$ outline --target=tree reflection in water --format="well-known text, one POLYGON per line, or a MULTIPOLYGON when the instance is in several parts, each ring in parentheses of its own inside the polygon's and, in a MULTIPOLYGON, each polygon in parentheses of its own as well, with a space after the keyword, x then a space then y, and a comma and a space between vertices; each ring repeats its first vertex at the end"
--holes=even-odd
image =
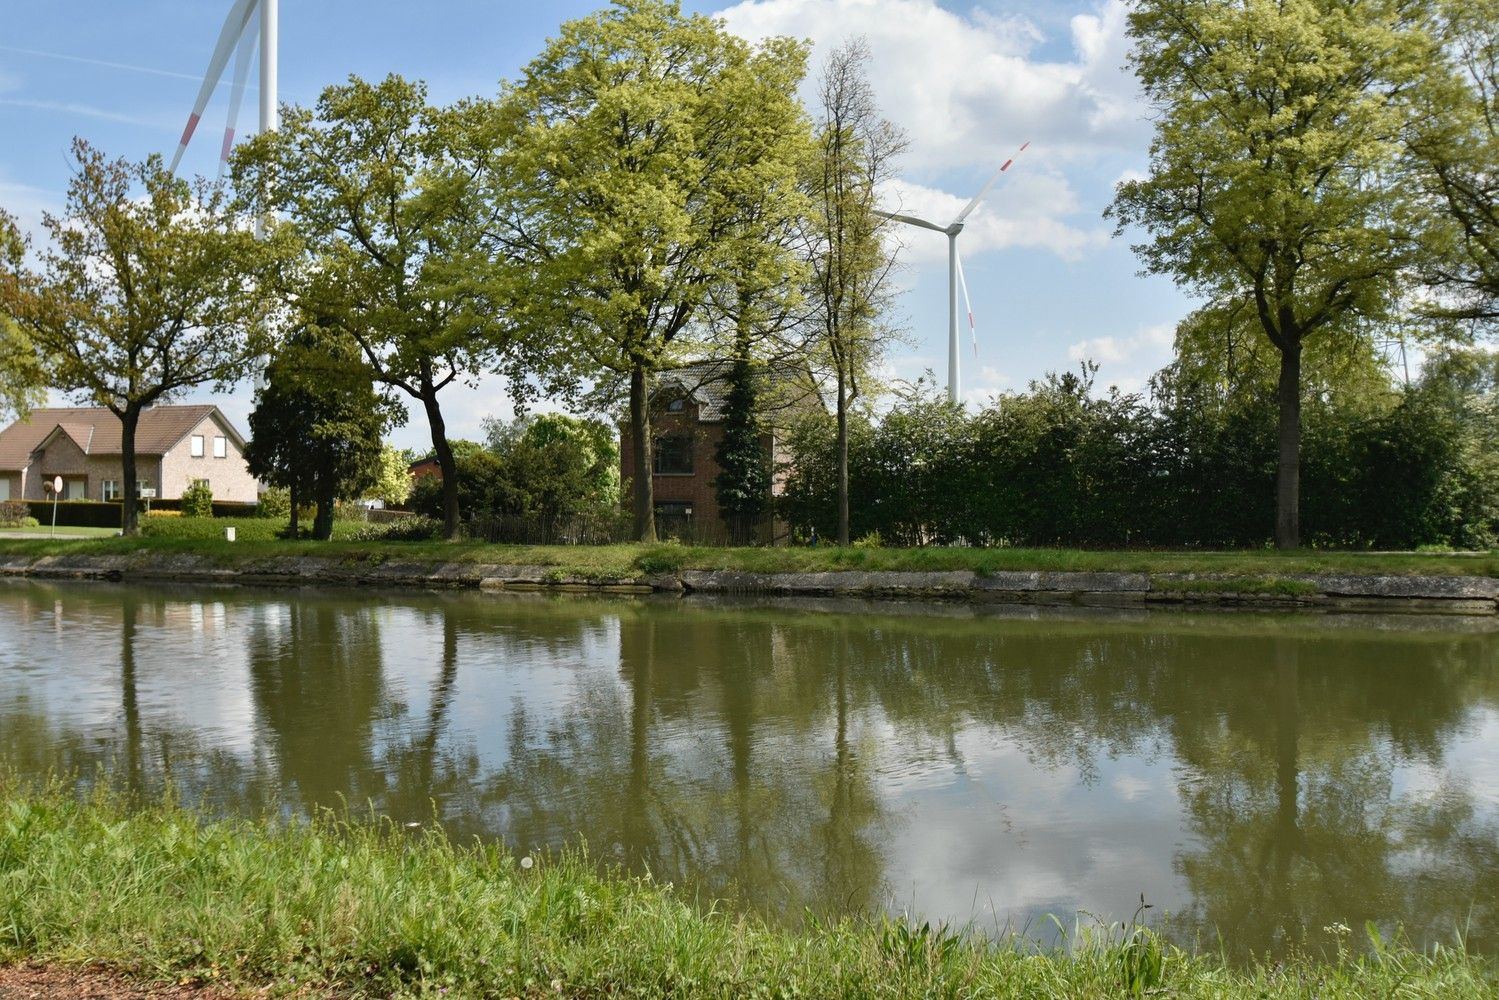
MULTIPOLYGON (((1092 900, 1094 878, 1167 880, 1130 886, 1171 911, 1163 923, 1176 937, 1250 952, 1329 944, 1324 926, 1400 923, 1416 941, 1448 938, 1461 923, 1472 946, 1499 951, 1499 809, 1472 781, 1499 781, 1499 640, 1490 624, 1285 616, 1133 615, 841 606, 830 612, 775 602, 753 604, 212 592, 24 584, 0 588, 0 629, 19 638, 0 658, 0 760, 24 773, 111 771, 125 785, 150 795, 170 780, 210 809, 237 812, 371 805, 403 823, 439 817, 457 836, 500 837, 523 851, 585 840, 594 856, 775 914, 842 913, 890 905, 893 884, 934 870, 954 888, 914 885, 933 918, 964 921, 999 872, 1021 887, 1045 874, 1064 879, 1078 906, 1092 900), (1150 826, 1109 785, 1126 761, 1157 775, 1169 814, 1150 826), (1089 860, 1045 873, 1045 845, 1108 843, 1108 873, 1089 860), (192 632, 210 604, 223 613, 216 637, 192 632), (996 830, 997 809, 1031 827, 1021 837, 996 830), (242 703, 243 734, 211 714, 242 703), (213 637, 224 663, 203 661, 202 644, 213 637), (1476 744, 1490 763, 1460 752, 1476 744)), ((995 899, 1020 921, 1053 897, 995 899)))

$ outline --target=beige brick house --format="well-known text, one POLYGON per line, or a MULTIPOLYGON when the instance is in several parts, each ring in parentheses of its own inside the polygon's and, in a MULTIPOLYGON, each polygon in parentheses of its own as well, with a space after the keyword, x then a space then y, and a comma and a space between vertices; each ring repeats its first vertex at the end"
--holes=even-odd
MULTIPOLYGON (((125 495, 120 459, 121 421, 106 408, 41 408, 0 432, 0 499, 45 500, 44 483, 61 476, 64 500, 118 500, 125 495)), ((216 500, 255 503, 259 485, 247 470, 243 456, 245 440, 215 405, 162 405, 143 411, 136 434, 137 489, 153 488, 160 499, 176 499, 195 480, 207 480, 216 500)))

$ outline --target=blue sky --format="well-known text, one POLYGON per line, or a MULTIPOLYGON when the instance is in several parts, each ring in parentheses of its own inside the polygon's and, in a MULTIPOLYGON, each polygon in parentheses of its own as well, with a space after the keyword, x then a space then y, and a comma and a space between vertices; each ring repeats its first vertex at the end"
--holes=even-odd
MULTIPOLYGON (((889 199, 907 210, 945 222, 1023 140, 1035 143, 973 217, 960 242, 978 326, 978 358, 964 342, 964 395, 974 402, 1090 357, 1101 363, 1101 381, 1136 390, 1170 356, 1171 330, 1192 305, 1167 279, 1137 277, 1138 263, 1101 216, 1116 181, 1145 167, 1149 131, 1133 80, 1125 71, 1122 0, 1028 0, 957 5, 923 0, 746 0, 735 4, 689 2, 685 6, 722 15, 731 29, 752 38, 782 33, 813 40, 813 61, 851 32, 865 35, 871 45, 875 88, 887 115, 908 132, 911 145, 889 199)), ((43 211, 60 207, 68 175, 68 143, 79 134, 112 154, 134 158, 173 150, 230 2, 226 0, 0 1, 0 204, 33 226, 43 211)), ((375 78, 391 72, 425 80, 438 102, 495 90, 498 80, 514 77, 563 20, 596 9, 600 0, 543 4, 469 0, 281 0, 281 101, 309 104, 323 86, 354 74, 375 78)), ((886 374, 910 379, 929 368, 946 378, 946 243, 939 234, 913 231, 905 241, 898 308, 910 342, 893 350, 886 374)), ((484 414, 512 415, 500 385, 490 381, 454 392, 446 407, 450 435, 473 437, 484 414)), ((184 162, 183 172, 214 173, 228 97, 221 87, 184 162)), ((251 395, 247 385, 219 401, 243 429, 251 395)), ((430 441, 420 417, 391 436, 402 446, 425 447, 430 441)), ((239 131, 252 127, 256 96, 247 94, 239 131)))

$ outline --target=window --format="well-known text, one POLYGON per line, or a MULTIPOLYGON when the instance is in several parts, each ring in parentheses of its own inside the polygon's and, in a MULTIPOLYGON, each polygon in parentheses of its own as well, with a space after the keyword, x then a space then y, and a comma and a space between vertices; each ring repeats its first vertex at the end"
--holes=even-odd
POLYGON ((120 499, 120 494, 119 481, 113 480, 104 480, 102 486, 101 496, 104 501, 114 501, 120 499))
POLYGON ((681 398, 677 398, 668 403, 667 408, 668 412, 682 412, 685 408, 685 400, 681 398))
POLYGON ((191 485, 194 487, 207 488, 211 488, 209 479, 199 478, 191 480, 191 485))
POLYGON ((149 488, 149 481, 138 479, 136 485, 136 497, 137 499, 141 498, 144 491, 149 488))
POLYGON ((0 476, 0 501, 8 501, 10 498, 10 480, 8 476, 0 476))
POLYGON ((190 456, 197 458, 204 457, 205 451, 205 440, 203 435, 192 435, 190 441, 190 456))
POLYGON ((215 436, 213 446, 213 457, 217 459, 227 458, 227 439, 223 436, 215 436))
POLYGON ((62 500, 87 500, 86 492, 87 479, 65 479, 62 500))
POLYGON ((692 444, 690 437, 679 435, 656 438, 653 465, 655 474, 665 474, 684 475, 693 473, 692 444))

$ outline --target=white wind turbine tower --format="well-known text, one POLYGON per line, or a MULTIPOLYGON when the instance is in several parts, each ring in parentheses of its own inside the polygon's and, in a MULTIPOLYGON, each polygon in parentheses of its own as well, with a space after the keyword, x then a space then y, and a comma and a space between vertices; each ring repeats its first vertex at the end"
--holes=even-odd
POLYGON ((959 213, 950 224, 944 227, 914 216, 877 210, 875 214, 891 220, 942 233, 947 236, 949 253, 949 325, 948 394, 950 402, 957 403, 959 399, 959 363, 958 296, 960 287, 968 314, 970 329, 976 340, 972 310, 957 248, 957 238, 964 228, 966 219, 978 205, 991 188, 1007 171, 1018 156, 1031 144, 1028 140, 1017 152, 1016 156, 1006 160, 959 213))
POLYGON ((278 0, 235 0, 221 30, 201 87, 171 163, 171 171, 175 173, 211 96, 221 79, 231 53, 236 57, 228 120, 221 148, 219 172, 222 176, 234 138, 236 121, 244 90, 251 55, 258 41, 260 46, 259 127, 261 131, 275 130, 278 124, 277 87, 278 37, 278 0))

